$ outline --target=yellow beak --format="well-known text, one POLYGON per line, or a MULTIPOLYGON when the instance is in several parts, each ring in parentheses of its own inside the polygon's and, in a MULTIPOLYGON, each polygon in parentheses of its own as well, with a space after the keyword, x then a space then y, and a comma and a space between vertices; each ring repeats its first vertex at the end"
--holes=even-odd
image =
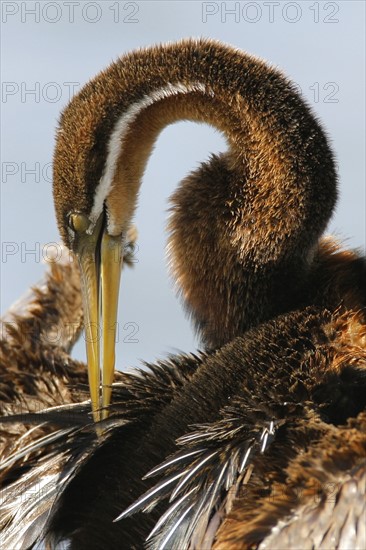
POLYGON ((107 417, 111 396, 115 364, 115 346, 117 330, 117 314, 120 277, 123 261, 123 245, 122 236, 115 237, 109 236, 103 225, 102 215, 91 233, 78 231, 74 248, 80 265, 84 312, 84 321, 89 381, 93 417, 96 422, 107 417))

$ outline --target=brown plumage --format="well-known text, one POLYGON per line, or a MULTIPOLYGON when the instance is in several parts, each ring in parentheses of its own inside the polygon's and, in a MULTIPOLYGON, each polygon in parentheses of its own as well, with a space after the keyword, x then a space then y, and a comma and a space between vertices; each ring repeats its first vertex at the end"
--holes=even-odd
POLYGON ((73 397, 76 385, 87 382, 84 365, 70 360, 69 352, 77 339, 82 328, 82 311, 79 270, 69 251, 63 247, 60 261, 50 263, 44 280, 34 287, 2 317, 2 337, 0 341, 0 389, 2 413, 35 412, 49 406, 80 401, 78 396, 73 397))
MULTIPOLYGON (((364 514, 366 377, 366 271, 365 260, 321 235, 332 212, 337 194, 333 157, 321 126, 284 76, 257 59, 214 41, 189 41, 155 47, 125 55, 87 84, 64 111, 58 132, 54 166, 54 192, 57 218, 64 241, 78 255, 89 299, 96 288, 94 306, 85 301, 89 319, 99 313, 100 300, 110 300, 105 284, 99 297, 99 256, 104 270, 103 246, 123 241, 131 221, 144 168, 157 135, 164 126, 182 118, 212 124, 226 135, 229 151, 213 158, 185 179, 173 196, 169 246, 173 272, 180 292, 207 349, 200 356, 180 356, 123 377, 123 382, 114 384, 112 405, 106 392, 99 401, 99 373, 91 387, 94 418, 100 420, 100 404, 109 411, 96 430, 85 404, 26 417, 28 422, 59 426, 40 455, 33 454, 45 446, 35 440, 26 478, 15 468, 16 482, 6 487, 3 520, 5 544, 15 546, 22 539, 26 547, 44 538, 51 546, 66 540, 72 549, 139 548, 292 548, 364 548, 366 538, 362 520, 364 514), (29 505, 16 506, 23 492, 30 492, 52 470, 52 488, 29 505), (335 500, 329 501, 329 484, 334 488, 335 500)), ((97 347, 90 347, 90 363, 95 372, 97 347)))
MULTIPOLYGON (((70 262, 70 253, 63 247, 61 261, 50 264, 50 269, 41 283, 35 287, 2 317, 0 347, 0 380, 1 414, 25 414, 29 412, 38 412, 47 407, 80 401, 80 394, 76 386, 87 383, 87 373, 84 365, 71 359, 68 353, 79 335, 82 325, 82 314, 79 273, 75 262, 70 262)), ((24 441, 18 439, 27 432, 28 428, 21 423, 0 428, 0 454, 2 462, 20 446, 24 445, 24 441)), ((35 431, 30 439, 39 437, 43 432, 42 427, 35 431)), ((0 486, 4 487, 6 472, 2 471, 0 486)), ((44 427, 45 433, 50 432, 50 427, 44 427)))
POLYGON ((304 423, 294 427, 290 433, 286 433, 287 442, 283 440, 281 447, 271 448, 272 464, 268 460, 259 460, 249 482, 241 490, 219 529, 213 547, 218 550, 236 550, 240 548, 253 548, 277 550, 298 549, 363 548, 366 538, 365 516, 366 512, 366 461, 366 417, 363 411, 356 419, 352 418, 343 426, 332 426, 310 417, 305 429, 304 423))
POLYGON ((20 540, 31 542, 44 536, 51 546, 68 539, 72 549, 143 548, 143 542, 165 512, 174 509, 150 542, 153 548, 164 548, 163 541, 172 532, 169 548, 249 548, 304 548, 304 537, 311 548, 363 548, 365 538, 363 529, 365 450, 366 323, 363 314, 328 312, 322 308, 306 308, 275 318, 235 339, 215 353, 196 357, 176 357, 167 362, 151 366, 151 372, 131 373, 115 386, 110 418, 104 422, 103 435, 98 437, 85 405, 29 417, 29 423, 47 421, 58 428, 49 443, 49 450, 27 462, 31 474, 23 483, 8 486, 3 493, 5 503, 1 520, 18 517, 18 523, 2 533, 7 547, 20 540), (112 522, 129 505, 132 517, 112 522), (19 504, 22 493, 34 495, 30 509, 26 498, 19 504), (44 477, 53 491, 42 491, 44 477), (187 519, 173 530, 189 507, 187 519), (177 496, 172 496, 179 482, 184 482, 177 496), (166 481, 177 474, 179 478, 166 486, 166 481), (142 479, 153 468, 156 474, 142 479), (335 535, 329 543, 328 532, 335 535), (294 532, 302 537, 294 541, 294 532), (135 505, 134 495, 141 498, 135 505), (149 513, 136 513, 145 508, 149 513))
POLYGON ((366 540, 366 525, 364 520, 366 512, 366 400, 364 396, 366 377, 366 331, 365 318, 357 314, 334 315, 325 332, 331 335, 330 341, 322 343, 310 359, 313 382, 318 375, 322 379, 317 386, 310 406, 318 407, 319 414, 309 413, 307 421, 288 423, 277 442, 273 442, 270 453, 271 461, 263 454, 257 461, 251 477, 234 502, 230 512, 220 526, 214 548, 233 550, 241 547, 279 550, 285 548, 317 549, 340 548, 362 548, 366 540))

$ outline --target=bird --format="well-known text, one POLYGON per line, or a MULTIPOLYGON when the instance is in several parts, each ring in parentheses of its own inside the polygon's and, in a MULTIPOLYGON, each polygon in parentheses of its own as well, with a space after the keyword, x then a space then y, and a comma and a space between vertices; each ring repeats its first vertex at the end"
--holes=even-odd
POLYGON ((181 184, 173 198, 173 210, 169 228, 172 272, 204 345, 210 347, 219 346, 256 324, 293 307, 302 300, 319 238, 329 219, 337 196, 336 175, 333 154, 322 129, 291 83, 277 70, 257 59, 218 42, 189 40, 136 51, 120 58, 87 84, 73 99, 62 113, 56 139, 53 168, 53 190, 57 222, 64 243, 76 253, 81 265, 85 302, 86 327, 90 329, 88 352, 89 375, 94 416, 97 421, 101 410, 109 405, 114 359, 113 348, 120 251, 124 235, 130 226, 144 169, 159 131, 169 124, 182 119, 208 123, 224 134, 229 150, 204 163, 181 184), (102 306, 102 343, 95 331, 99 321, 99 302, 102 306), (104 356, 101 385, 99 378, 99 346, 104 356))
MULTIPOLYGON (((8 545, 21 538, 27 548, 44 539, 52 546, 67 540, 70 548, 275 548, 290 548, 299 531, 310 548, 333 547, 364 547, 365 419, 365 258, 322 236, 337 200, 337 180, 334 157, 323 129, 294 86, 280 71, 259 59, 217 41, 188 39, 177 43, 149 47, 122 56, 88 83, 62 112, 56 139, 53 186, 57 222, 65 244, 79 259, 84 307, 92 417, 85 402, 26 416, 29 423, 62 426, 46 440, 52 450, 30 460, 28 476, 5 487, 5 527, 1 534, 8 545), (177 355, 113 383, 116 306, 124 243, 131 226, 144 169, 160 129, 180 119, 211 124, 225 135, 228 151, 212 157, 184 179, 172 197, 168 250, 178 291, 200 337, 205 351, 196 355, 177 355), (31 504, 16 508, 17 496, 34 491, 42 473, 57 461, 58 467, 45 494, 39 494, 31 504), (328 502, 327 486, 336 484, 334 506, 328 502), (94 330, 102 323, 102 345, 94 330), (323 518, 310 531, 315 517, 323 518)), ((43 445, 37 440, 26 448, 29 453, 43 445)), ((7 462, 8 469, 17 459, 17 452, 7 462)), ((5 417, 5 425, 17 417, 5 417)))

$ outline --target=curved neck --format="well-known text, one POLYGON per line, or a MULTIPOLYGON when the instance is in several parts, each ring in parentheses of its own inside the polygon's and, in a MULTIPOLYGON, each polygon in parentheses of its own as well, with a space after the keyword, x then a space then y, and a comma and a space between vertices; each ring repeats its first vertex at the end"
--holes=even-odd
POLYGON ((64 114, 63 126, 69 116, 84 129, 82 139, 89 148, 81 163, 76 162, 73 177, 78 192, 82 193, 87 180, 90 192, 85 201, 93 197, 91 220, 95 223, 106 204, 109 233, 116 235, 127 229, 132 217, 143 172, 157 136, 162 128, 178 120, 189 120, 208 123, 223 132, 229 148, 227 153, 204 164, 183 182, 173 198, 173 212, 170 224, 173 270, 184 298, 210 345, 220 344, 278 311, 294 306, 292 297, 305 275, 319 236, 327 223, 336 200, 336 179, 332 155, 323 132, 306 105, 282 74, 255 58, 218 43, 203 40, 185 42, 138 51, 121 58, 89 83, 64 114))
MULTIPOLYGON (((100 216, 105 199, 111 208, 108 223, 109 233, 118 234, 132 215, 143 172, 157 135, 167 125, 180 120, 189 120, 211 124, 225 135, 236 170, 246 184, 247 196, 251 203, 251 210, 262 215, 263 208, 273 204, 272 226, 274 220, 282 227, 289 216, 294 215, 293 224, 301 215, 300 208, 308 208, 307 191, 315 185, 315 174, 321 166, 324 170, 323 180, 329 179, 327 192, 334 188, 335 180, 330 152, 322 131, 308 109, 282 74, 257 59, 228 47, 208 41, 189 41, 181 43, 142 50, 122 58, 101 74, 89 85, 91 94, 102 89, 101 103, 96 107, 95 118, 101 113, 97 132, 105 142, 106 151, 102 175, 96 189, 92 211, 93 222, 100 216)), ((329 207, 323 218, 329 218, 329 207)))

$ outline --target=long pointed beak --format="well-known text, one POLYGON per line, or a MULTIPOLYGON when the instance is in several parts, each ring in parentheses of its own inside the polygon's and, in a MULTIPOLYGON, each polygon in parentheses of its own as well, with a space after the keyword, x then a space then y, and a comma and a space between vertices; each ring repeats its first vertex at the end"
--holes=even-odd
POLYGON ((108 412, 107 408, 110 404, 115 364, 115 347, 117 327, 117 320, 118 298, 123 257, 123 244, 122 237, 113 237, 107 234, 103 226, 102 216, 91 234, 84 232, 79 232, 75 245, 75 250, 80 264, 85 324, 85 331, 89 384, 93 415, 95 422, 107 417, 108 412))

